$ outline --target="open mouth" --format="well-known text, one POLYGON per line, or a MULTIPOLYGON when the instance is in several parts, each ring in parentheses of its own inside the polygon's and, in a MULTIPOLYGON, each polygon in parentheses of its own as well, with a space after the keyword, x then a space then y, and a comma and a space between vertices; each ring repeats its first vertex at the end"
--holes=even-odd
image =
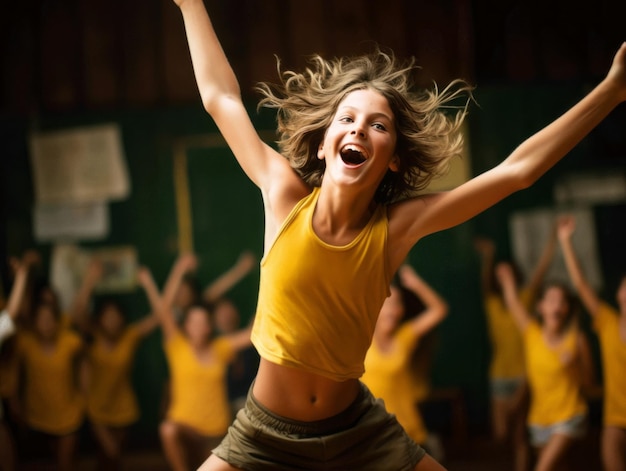
POLYGON ((340 154, 342 161, 346 164, 350 166, 358 166, 366 161, 366 157, 360 149, 352 145, 348 145, 341 149, 340 154))

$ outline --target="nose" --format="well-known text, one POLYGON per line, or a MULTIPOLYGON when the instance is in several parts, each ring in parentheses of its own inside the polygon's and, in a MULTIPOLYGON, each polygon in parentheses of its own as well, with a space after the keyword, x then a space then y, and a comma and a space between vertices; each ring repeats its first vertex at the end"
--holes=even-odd
POLYGON ((365 137, 365 133, 363 127, 363 125, 358 121, 353 122, 353 127, 350 133, 351 135, 355 135, 363 138, 365 137))

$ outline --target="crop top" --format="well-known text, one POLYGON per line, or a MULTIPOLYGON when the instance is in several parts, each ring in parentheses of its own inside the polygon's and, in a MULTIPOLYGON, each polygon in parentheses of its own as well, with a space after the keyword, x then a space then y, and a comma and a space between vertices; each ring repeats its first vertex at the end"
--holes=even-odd
POLYGON ((379 311, 389 292, 387 249, 388 220, 385 206, 377 206, 367 225, 348 245, 334 246, 324 242, 316 235, 312 226, 312 218, 319 195, 319 188, 315 188, 312 193, 298 202, 280 228, 275 241, 261 262, 259 297, 251 339, 261 357, 271 362, 300 369, 338 381, 361 377, 364 370, 364 358, 371 341, 379 311))

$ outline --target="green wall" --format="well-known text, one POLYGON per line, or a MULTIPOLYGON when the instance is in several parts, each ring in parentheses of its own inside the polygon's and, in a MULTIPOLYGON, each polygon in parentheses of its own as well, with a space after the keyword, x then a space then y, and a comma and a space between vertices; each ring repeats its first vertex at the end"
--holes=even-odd
MULTIPOLYGON (((2 156, 2 224, 6 226, 5 254, 17 254, 34 245, 31 233, 32 186, 26 147, 26 132, 32 128, 43 130, 116 121, 121 127, 132 189, 129 199, 110 204, 111 234, 107 240, 81 245, 92 246, 131 244, 136 246, 141 262, 151 268, 158 283, 162 284, 177 254, 177 232, 173 180, 172 142, 182 137, 216 132, 214 125, 199 106, 178 109, 120 111, 59 116, 42 116, 35 122, 5 118, 1 120, 2 156)), ((508 216, 514 210, 552 204, 552 186, 557 176, 572 169, 593 168, 608 162, 590 161, 589 154, 597 151, 603 139, 589 138, 531 188, 514 195, 467 223, 421 240, 410 255, 410 261, 449 302, 452 311, 439 329, 439 344, 433 369, 434 386, 461 388, 465 397, 471 426, 481 429, 487 425, 487 367, 490 355, 479 292, 478 261, 472 247, 472 237, 478 233, 495 238, 501 258, 510 256, 508 216)), ((251 249, 260 257, 262 250, 262 205, 259 192, 246 178, 227 149, 195 147, 187 153, 194 231, 195 248, 200 260, 199 277, 205 284, 230 266, 242 250, 251 249)), ((472 170, 479 173, 497 164, 525 138, 555 117, 585 92, 584 86, 566 87, 486 88, 475 93, 479 106, 473 106, 469 120, 472 170)), ((166 367, 160 345, 160 334, 156 333, 143 342, 137 357, 134 378, 144 414, 136 427, 143 437, 155 439, 159 413, 161 387, 166 376, 166 367)), ((254 273, 232 291, 232 295, 245 317, 254 311, 258 273, 254 273)), ((609 239, 626 234, 616 215, 624 216, 624 206, 598 208, 599 222, 608 227, 609 239)), ((132 320, 148 312, 143 293, 137 292, 120 297, 132 320)), ((259 129, 273 129, 273 118, 267 114, 260 116, 252 113, 259 129)), ((51 246, 42 245, 38 247, 47 259, 51 246)))

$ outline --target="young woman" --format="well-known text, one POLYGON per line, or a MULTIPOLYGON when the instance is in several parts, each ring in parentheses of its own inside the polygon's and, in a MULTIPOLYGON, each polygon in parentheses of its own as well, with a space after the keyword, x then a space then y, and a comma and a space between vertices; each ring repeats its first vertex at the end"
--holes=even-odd
MULTIPOLYGON (((26 254, 23 260, 14 259, 12 265, 14 276, 13 282, 7 303, 0 312, 0 350, 6 340, 14 335, 16 331, 16 321, 22 310, 22 306, 27 289, 27 279, 31 266, 36 262, 35 258, 26 254)), ((12 471, 16 468, 15 445, 9 426, 5 420, 2 401, 0 403, 0 471, 12 471)), ((0 383, 4 387, 8 386, 4 392, 10 398, 15 392, 16 375, 13 366, 14 362, 12 352, 10 356, 1 358, 3 371, 0 383)), ((3 393, 0 399, 5 398, 3 393)))
POLYGON ((593 326, 600 340, 603 370, 604 387, 603 426, 601 445, 603 466, 606 471, 626 471, 626 275, 622 276, 615 295, 617 309, 601 300, 586 278, 578 261, 571 239, 575 229, 575 219, 570 216, 560 218, 558 226, 558 236, 570 278, 586 310, 593 320, 593 326))
POLYGON ((577 439, 582 438, 586 431, 587 405, 581 389, 593 386, 593 370, 590 349, 586 338, 575 323, 573 303, 566 288, 558 284, 547 284, 539 297, 536 307, 539 319, 531 315, 518 296, 512 268, 509 264, 501 263, 496 267, 498 279, 502 286, 505 301, 523 336, 527 376, 530 389, 530 408, 527 420, 531 444, 538 449, 538 457, 534 471, 554 471, 567 468, 567 453, 577 439))
MULTIPOLYGON (((498 443, 511 445, 513 453, 514 469, 518 471, 524 471, 528 468, 529 452, 526 430, 526 420, 528 397, 528 389, 525 377, 523 339, 512 315, 507 308, 500 284, 496 281, 495 268, 495 244, 489 239, 478 237, 475 241, 475 247, 481 258, 481 282, 482 294, 492 352, 489 373, 491 404, 492 433, 498 443)), ((528 282, 519 287, 519 297, 526 309, 530 312, 553 257, 556 244, 555 232, 547 241, 528 282)), ((516 283, 520 285, 519 274, 516 278, 516 283)))
POLYGON ((265 231, 258 304, 252 338, 262 360, 244 411, 240 411, 228 435, 203 466, 205 470, 254 469, 290 470, 304 468, 428 470, 442 469, 408 435, 360 383, 365 355, 392 277, 418 240, 432 233, 460 224, 517 190, 528 187, 559 160, 626 98, 626 43, 619 50, 607 77, 571 110, 523 143, 502 164, 449 192, 415 196, 461 149, 459 133, 465 110, 450 120, 439 108, 463 94, 463 85, 418 94, 411 91, 412 64, 401 65, 392 56, 380 53, 365 57, 327 61, 317 56, 303 74, 285 71, 278 86, 261 85, 262 105, 277 109, 280 153, 262 141, 253 126, 241 98, 239 84, 220 45, 202 0, 176 0, 184 21, 196 79, 204 107, 212 117, 247 176, 259 187, 264 201, 265 231))
MULTIPOLYGON (((176 471, 196 469, 225 435, 232 418, 227 392, 226 379, 228 365, 237 353, 250 345, 250 328, 242 329, 227 335, 214 336, 211 315, 207 307, 200 304, 190 306, 184 314, 180 328, 176 321, 171 306, 171 297, 165 292, 158 313, 164 337, 164 347, 170 371, 170 401, 166 416, 159 429, 164 451, 169 464, 176 471)), ((194 270, 197 262, 193 255, 182 255, 177 261, 174 271, 184 273, 194 270)), ((176 287, 172 286, 172 292, 176 292, 176 287)))
POLYGON ((400 286, 391 285, 391 295, 385 299, 376 323, 372 343, 365 356, 365 372, 361 379, 374 396, 383 400, 387 411, 395 415, 399 423, 413 440, 426 448, 428 433, 417 406, 414 389, 415 383, 414 372, 411 362, 413 353, 421 339, 439 324, 447 315, 448 307, 445 301, 408 265, 404 265, 399 269, 400 286), (424 311, 417 313, 408 313, 403 296, 402 289, 407 289, 424 303, 424 311), (414 314, 409 320, 403 321, 408 314, 414 314))
POLYGON ((85 401, 85 379, 84 344, 80 336, 68 327, 69 323, 63 321, 57 305, 41 302, 35 306, 32 318, 32 329, 22 329, 18 332, 17 343, 17 357, 23 375, 22 394, 19 399, 19 410, 22 421, 32 432, 30 436, 34 438, 42 438, 51 443, 55 452, 58 470, 73 470, 79 430, 84 421, 85 401))
MULTIPOLYGON (((93 316, 89 315, 88 305, 95 287, 102 275, 102 268, 96 259, 89 266, 72 309, 73 320, 90 340, 86 353, 88 370, 87 383, 87 415, 99 450, 98 467, 104 470, 120 469, 121 464, 123 444, 130 427, 139 418, 139 409, 131 381, 131 370, 136 350, 141 340, 157 327, 158 319, 155 313, 128 324, 119 304, 112 299, 103 300, 96 309, 93 316)), ((156 289, 153 281, 145 269, 140 269, 138 279, 148 294, 156 289)))

